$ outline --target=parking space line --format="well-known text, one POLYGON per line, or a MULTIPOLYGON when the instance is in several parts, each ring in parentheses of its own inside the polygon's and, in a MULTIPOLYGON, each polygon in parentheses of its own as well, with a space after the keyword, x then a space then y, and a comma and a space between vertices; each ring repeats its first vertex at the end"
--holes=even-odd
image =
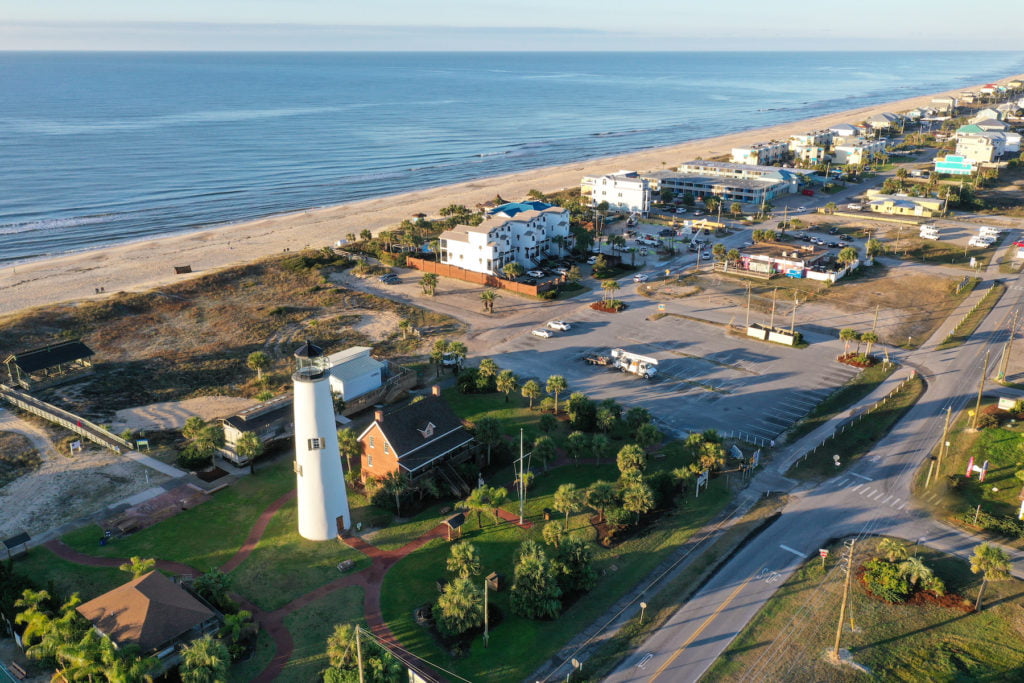
POLYGON ((889 502, 894 496, 890 495, 889 495, 881 502, 884 504, 888 504, 889 502))
POLYGON ((789 552, 793 554, 802 559, 805 557, 805 554, 790 547, 784 544, 780 544, 780 548, 789 552))
POLYGON ((849 472, 850 475, 855 476, 869 482, 873 480, 869 477, 859 474, 855 472, 849 472))

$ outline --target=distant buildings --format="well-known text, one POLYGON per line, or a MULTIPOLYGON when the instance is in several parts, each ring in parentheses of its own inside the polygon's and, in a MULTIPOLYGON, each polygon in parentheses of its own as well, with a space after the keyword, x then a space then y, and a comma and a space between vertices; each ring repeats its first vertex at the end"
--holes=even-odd
POLYGON ((676 171, 659 171, 643 175, 650 181, 652 191, 657 192, 667 187, 675 196, 688 192, 696 198, 716 197, 726 202, 735 202, 757 206, 783 194, 791 194, 798 191, 800 171, 770 166, 748 165, 726 162, 704 161, 691 161, 680 165, 676 171))
POLYGON ((603 202, 607 202, 611 210, 629 213, 635 212, 645 215, 649 212, 652 200, 650 182, 633 171, 622 170, 614 174, 599 176, 585 176, 581 181, 581 198, 590 206, 596 206, 603 202))
POLYGON ((484 222, 477 226, 458 225, 440 235, 440 262, 474 272, 499 275, 506 264, 516 262, 527 268, 532 268, 549 255, 562 255, 570 245, 569 213, 566 209, 535 201, 501 205, 490 211, 484 222))
POLYGON ((854 165, 867 163, 877 155, 885 152, 888 142, 884 139, 876 139, 872 140, 861 138, 854 141, 836 145, 833 149, 833 163, 839 165, 849 164, 854 165))
POLYGON ((881 214, 923 217, 933 217, 940 216, 944 207, 945 200, 936 198, 913 197, 901 195, 889 195, 873 190, 867 190, 868 201, 867 205, 870 211, 881 214))
POLYGON ((736 164, 759 165, 769 165, 784 161, 787 157, 789 150, 788 142, 774 141, 756 143, 746 147, 732 148, 731 161, 736 164))
POLYGON ((951 96, 939 96, 931 99, 931 107, 939 113, 943 113, 950 114, 954 113, 958 105, 957 99, 951 96))
POLYGON ((866 122, 871 129, 877 131, 882 131, 889 130, 901 126, 901 117, 896 114, 885 112, 877 114, 867 117, 866 122))

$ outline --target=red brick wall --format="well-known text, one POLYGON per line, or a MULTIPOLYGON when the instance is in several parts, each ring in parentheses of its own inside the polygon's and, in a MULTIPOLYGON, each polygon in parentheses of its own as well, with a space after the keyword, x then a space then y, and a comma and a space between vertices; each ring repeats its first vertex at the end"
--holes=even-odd
POLYGON ((375 424, 367 434, 361 440, 363 450, 360 463, 361 467, 361 476, 364 481, 369 477, 380 478, 393 471, 398 470, 398 458, 389 445, 387 454, 384 449, 387 442, 379 426, 375 424), (373 467, 368 464, 370 455, 372 455, 373 467), (373 447, 370 446, 371 436, 374 443, 373 447))

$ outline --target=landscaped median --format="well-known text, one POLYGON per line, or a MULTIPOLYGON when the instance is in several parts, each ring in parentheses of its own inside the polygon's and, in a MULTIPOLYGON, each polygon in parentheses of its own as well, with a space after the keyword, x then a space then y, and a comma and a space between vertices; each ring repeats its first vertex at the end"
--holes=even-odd
POLYGON ((850 597, 840 645, 861 668, 831 663, 828 653, 833 649, 845 576, 840 560, 847 550, 840 542, 827 547, 830 553, 825 565, 814 557, 790 577, 703 676, 700 681, 861 681, 865 680, 902 681, 1018 680, 1024 649, 1024 619, 1017 598, 1024 587, 1019 579, 986 582, 982 611, 972 609, 983 579, 963 560, 897 539, 863 538, 856 541, 850 597), (888 595, 904 602, 888 602, 870 591, 882 587, 864 579, 873 570, 890 587, 910 590, 910 596, 888 595), (941 596, 927 590, 929 574, 939 578, 945 586, 941 596))

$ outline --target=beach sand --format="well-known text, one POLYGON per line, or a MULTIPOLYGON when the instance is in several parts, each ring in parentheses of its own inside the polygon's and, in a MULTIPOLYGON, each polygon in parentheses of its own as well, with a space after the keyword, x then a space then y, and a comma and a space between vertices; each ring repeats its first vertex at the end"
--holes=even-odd
POLYGON ((0 274, 0 315, 61 302, 103 297, 119 291, 142 291, 189 277, 174 274, 174 266, 190 265, 194 273, 205 274, 220 268, 247 263, 276 253, 328 246, 349 234, 369 229, 375 232, 396 225, 419 211, 434 217, 441 208, 454 203, 474 207, 499 195, 510 200, 523 199, 531 188, 546 192, 578 186, 583 175, 605 174, 624 169, 645 171, 672 167, 697 157, 707 158, 730 153, 732 147, 770 139, 785 139, 790 135, 843 123, 858 123, 873 114, 885 111, 901 111, 930 104, 931 98, 945 93, 955 96, 962 90, 978 90, 979 85, 757 129, 627 154, 526 171, 242 223, 5 267, 0 274))

